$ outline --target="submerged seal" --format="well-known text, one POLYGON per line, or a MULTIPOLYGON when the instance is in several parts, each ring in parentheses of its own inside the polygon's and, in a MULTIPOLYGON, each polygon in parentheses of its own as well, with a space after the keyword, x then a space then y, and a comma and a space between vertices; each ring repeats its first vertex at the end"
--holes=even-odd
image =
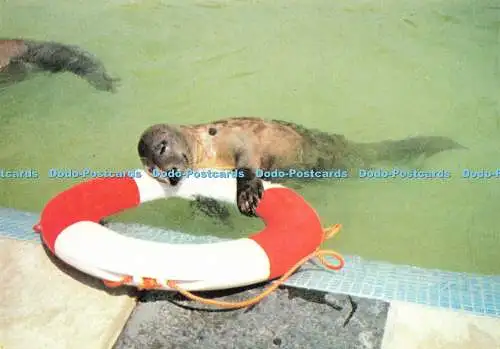
MULTIPOLYGON (((379 161, 400 161, 404 159, 422 155, 428 157, 446 150, 466 148, 448 137, 432 136, 413 137, 400 140, 390 140, 368 143, 360 143, 347 140, 344 136, 306 128, 294 123, 277 120, 269 120, 253 117, 235 117, 204 124, 188 125, 157 124, 149 127, 141 134, 138 144, 138 152, 142 163, 148 172, 212 168, 232 168, 238 170, 245 175, 237 178, 237 205, 240 212, 248 216, 254 216, 256 208, 262 196, 263 188, 261 178, 255 175, 257 169, 268 171, 279 169, 303 169, 322 170, 341 169, 352 170, 356 168, 368 167, 379 161)), ((183 178, 176 176, 161 179, 156 176, 158 181, 166 181, 175 186, 183 178)))
POLYGON ((98 90, 107 91, 115 91, 117 79, 110 76, 101 62, 90 53, 77 46, 53 42, 38 41, 17 39, 0 39, 0 85, 8 85, 22 81, 28 78, 30 74, 43 71, 53 73, 66 72, 70 72, 86 80, 98 90))

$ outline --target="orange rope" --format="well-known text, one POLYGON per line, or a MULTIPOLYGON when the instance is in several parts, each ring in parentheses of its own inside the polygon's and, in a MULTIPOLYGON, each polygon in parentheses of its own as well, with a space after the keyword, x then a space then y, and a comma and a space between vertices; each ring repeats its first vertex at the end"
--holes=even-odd
MULTIPOLYGON (((291 269, 275 281, 260 294, 247 300, 235 302, 222 301, 201 297, 179 287, 175 281, 167 281, 167 286, 175 290, 187 298, 204 304, 217 306, 223 308, 233 309, 247 307, 256 304, 273 292, 280 286, 296 271, 309 260, 313 258, 318 258, 321 263, 327 268, 333 270, 340 270, 345 264, 343 257, 336 252, 329 250, 322 250, 319 248, 312 253, 298 261, 291 269), (326 256, 334 257, 339 262, 336 264, 331 264, 326 261, 326 256)), ((156 289, 162 286, 153 278, 142 278, 143 282, 139 285, 138 289, 156 289)), ((323 241, 331 238, 339 232, 341 228, 341 224, 336 224, 331 227, 324 229, 324 234, 323 241)), ((132 277, 128 276, 119 281, 115 282, 108 281, 104 281, 105 285, 109 287, 117 287, 132 281, 132 277)))

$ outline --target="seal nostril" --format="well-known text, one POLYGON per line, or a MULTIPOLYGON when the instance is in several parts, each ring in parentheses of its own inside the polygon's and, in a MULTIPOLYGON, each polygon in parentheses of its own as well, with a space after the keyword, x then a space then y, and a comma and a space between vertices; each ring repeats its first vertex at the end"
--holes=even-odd
POLYGON ((172 186, 176 186, 180 181, 181 179, 177 172, 177 168, 172 168, 172 173, 168 178, 169 181, 172 186))
POLYGON ((169 169, 168 174, 168 179, 170 183, 172 186, 176 186, 180 181, 181 180, 180 175, 178 172, 179 171, 177 167, 173 167, 169 169))

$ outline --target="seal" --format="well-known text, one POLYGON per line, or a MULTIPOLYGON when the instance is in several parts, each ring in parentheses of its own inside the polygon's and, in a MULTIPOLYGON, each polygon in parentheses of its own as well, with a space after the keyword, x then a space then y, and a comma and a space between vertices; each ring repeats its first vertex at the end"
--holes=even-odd
POLYGON ((111 77, 107 72, 102 62, 89 52, 75 45, 67 45, 62 43, 17 39, 0 39, 0 85, 9 85, 20 82, 27 79, 31 73, 44 72, 56 73, 65 72, 70 72, 84 79, 95 88, 102 91, 114 92, 116 88, 116 83, 119 79, 111 77))
MULTIPOLYGON (((297 169, 323 170, 344 169, 351 172, 357 168, 369 167, 380 161, 402 161, 418 156, 429 157, 443 151, 467 148, 447 137, 437 136, 420 136, 397 140, 363 143, 350 141, 344 136, 307 128, 291 122, 250 117, 235 117, 204 124, 183 125, 157 124, 148 127, 140 136, 138 143, 138 154, 143 165, 150 174, 193 169, 213 168, 236 169, 243 175, 237 177, 237 187, 236 200, 239 211, 246 216, 255 216, 255 211, 263 192, 262 181, 256 174, 257 168, 266 171, 297 169)), ((183 178, 179 176, 161 177, 156 176, 157 180, 175 185, 183 178)))

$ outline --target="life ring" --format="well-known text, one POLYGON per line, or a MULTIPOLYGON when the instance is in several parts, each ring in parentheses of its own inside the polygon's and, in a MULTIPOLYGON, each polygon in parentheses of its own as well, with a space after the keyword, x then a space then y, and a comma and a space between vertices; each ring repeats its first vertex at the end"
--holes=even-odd
POLYGON ((191 198, 200 195, 230 202, 235 202, 236 178, 206 178, 192 177, 186 178, 174 187, 160 183, 139 169, 138 176, 119 178, 95 178, 76 185, 52 198, 42 211, 40 222, 33 229, 40 233, 43 241, 53 254, 76 269, 100 279, 110 286, 115 282, 142 288, 146 280, 155 280, 155 288, 172 290, 170 281, 174 280, 176 286, 188 291, 218 290, 250 285, 277 278, 285 273, 298 261, 314 252, 324 240, 324 232, 317 214, 300 195, 285 187, 265 182, 263 197, 257 209, 257 213, 267 226, 262 231, 246 238, 207 244, 172 244, 149 241, 123 236, 99 224, 101 219, 138 206, 146 202, 162 198, 175 197, 191 198))

